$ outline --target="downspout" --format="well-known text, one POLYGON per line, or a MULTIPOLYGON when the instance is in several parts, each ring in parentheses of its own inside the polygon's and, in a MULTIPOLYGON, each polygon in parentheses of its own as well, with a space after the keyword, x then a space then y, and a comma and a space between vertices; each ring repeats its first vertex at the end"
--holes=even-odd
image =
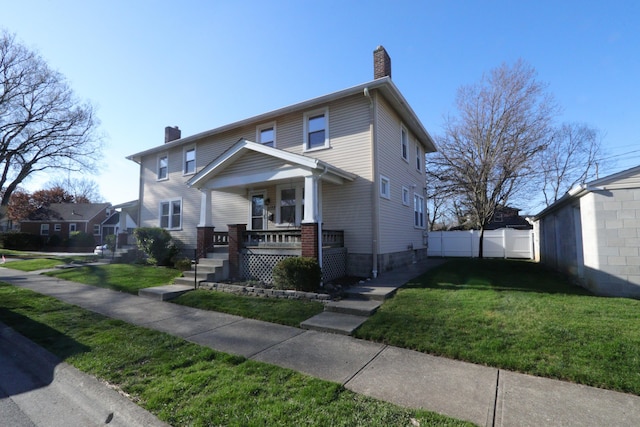
POLYGON ((377 134, 376 130, 377 124, 376 104, 370 94, 368 88, 364 88, 364 96, 368 98, 370 103, 370 119, 369 128, 371 148, 372 172, 372 216, 372 277, 376 278, 378 274, 378 255, 379 233, 379 207, 378 188, 379 184, 378 179, 378 167, 377 144, 377 134))

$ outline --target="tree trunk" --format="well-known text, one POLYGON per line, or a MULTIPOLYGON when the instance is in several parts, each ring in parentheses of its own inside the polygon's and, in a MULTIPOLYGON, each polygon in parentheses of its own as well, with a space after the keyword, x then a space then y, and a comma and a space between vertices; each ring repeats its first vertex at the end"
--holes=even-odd
POLYGON ((479 245, 478 259, 483 259, 483 253, 484 227, 480 227, 479 245))

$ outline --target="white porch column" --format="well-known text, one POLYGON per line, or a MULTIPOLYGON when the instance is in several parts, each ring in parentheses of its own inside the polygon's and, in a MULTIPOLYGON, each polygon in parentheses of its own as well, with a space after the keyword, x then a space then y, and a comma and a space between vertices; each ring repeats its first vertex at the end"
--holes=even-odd
POLYGON ((305 176, 304 187, 304 218, 303 223, 318 223, 317 233, 318 231, 318 262, 321 269, 323 266, 323 244, 322 219, 321 180, 321 175, 313 174, 309 176, 305 176))
POLYGON ((202 227, 213 226, 212 219, 212 212, 211 203, 212 199, 211 190, 204 188, 200 189, 201 193, 200 219, 198 227, 202 227))
POLYGON ((318 177, 314 175, 310 175, 304 177, 304 218, 303 223, 315 223, 319 222, 319 206, 318 177))

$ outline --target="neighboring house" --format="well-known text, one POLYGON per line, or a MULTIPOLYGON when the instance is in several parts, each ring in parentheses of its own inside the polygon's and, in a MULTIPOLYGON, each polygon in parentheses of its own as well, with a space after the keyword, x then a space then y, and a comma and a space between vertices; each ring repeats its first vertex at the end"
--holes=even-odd
POLYGON ((112 214, 101 223, 101 236, 100 243, 105 243, 105 237, 109 235, 118 235, 117 246, 120 247, 134 244, 133 230, 138 227, 134 219, 137 218, 138 208, 138 200, 133 201, 111 206, 112 214))
POLYGON ((165 128, 165 144, 127 157, 140 165, 139 226, 166 228, 191 254, 196 247, 198 256, 210 251, 213 244, 228 242, 230 273, 231 278, 268 277, 275 262, 285 256, 312 256, 319 260, 326 279, 346 274, 367 277, 426 258, 425 171, 425 153, 436 151, 434 142, 391 79, 391 62, 385 50, 380 46, 374 53, 374 80, 366 83, 183 138, 178 128, 165 128))
POLYGON ((81 231, 92 235, 99 241, 101 234, 101 224, 111 213, 111 203, 88 203, 84 204, 70 203, 55 203, 47 207, 40 208, 30 215, 28 219, 20 221, 20 228, 22 232, 50 237, 56 235, 63 239, 68 238, 73 231, 81 231))
POLYGON ((536 216, 534 226, 539 242, 539 257, 540 261, 576 278, 581 285, 595 293, 602 295, 640 298, 640 166, 575 187, 536 216))
POLYGON ((505 228, 508 228, 520 230, 529 230, 533 228, 532 224, 525 218, 519 215, 520 209, 507 206, 500 206, 497 207, 493 216, 485 227, 485 230, 493 230, 505 228))

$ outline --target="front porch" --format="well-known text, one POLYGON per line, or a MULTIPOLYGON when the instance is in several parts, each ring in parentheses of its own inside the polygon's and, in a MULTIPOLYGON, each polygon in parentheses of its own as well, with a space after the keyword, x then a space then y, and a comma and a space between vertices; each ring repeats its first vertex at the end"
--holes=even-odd
POLYGON ((246 224, 229 225, 229 232, 215 232, 212 227, 198 227, 198 254, 197 258, 225 254, 229 264, 229 276, 224 279, 237 280, 252 280, 273 283, 272 271, 276 264, 287 257, 302 256, 317 258, 320 264, 324 283, 347 275, 347 250, 344 246, 344 232, 340 230, 318 230, 318 224, 312 223, 285 230, 246 230, 246 224))

